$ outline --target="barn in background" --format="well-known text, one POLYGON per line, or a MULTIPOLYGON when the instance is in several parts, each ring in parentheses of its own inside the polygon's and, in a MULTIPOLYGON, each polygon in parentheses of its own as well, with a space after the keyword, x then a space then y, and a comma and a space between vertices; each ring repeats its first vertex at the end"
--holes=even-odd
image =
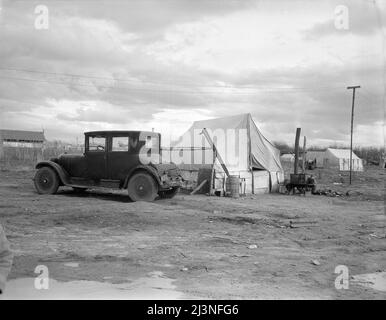
POLYGON ((45 141, 44 132, 36 131, 8 130, 0 129, 0 163, 2 167, 7 166, 27 165, 43 159, 43 150, 45 141))

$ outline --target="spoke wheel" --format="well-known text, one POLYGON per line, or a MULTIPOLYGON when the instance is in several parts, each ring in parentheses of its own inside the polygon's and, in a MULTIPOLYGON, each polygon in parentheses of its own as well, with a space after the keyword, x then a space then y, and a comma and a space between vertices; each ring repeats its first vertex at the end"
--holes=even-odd
POLYGON ((59 178, 56 173, 52 168, 48 167, 41 167, 36 173, 34 179, 35 188, 39 194, 54 194, 57 192, 59 185, 59 178))
POLYGON ((154 201, 157 195, 158 189, 157 185, 152 176, 144 172, 140 172, 133 175, 130 179, 127 187, 129 196, 132 201, 154 201))

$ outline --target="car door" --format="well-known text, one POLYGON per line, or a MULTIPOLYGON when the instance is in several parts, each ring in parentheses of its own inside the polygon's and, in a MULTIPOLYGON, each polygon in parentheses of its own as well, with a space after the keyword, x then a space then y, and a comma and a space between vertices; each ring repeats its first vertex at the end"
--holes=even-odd
POLYGON ((86 147, 85 153, 87 168, 87 178, 95 180, 106 179, 107 177, 107 163, 106 159, 107 149, 107 137, 102 134, 93 134, 86 137, 86 147))
POLYGON ((136 150, 130 147, 132 140, 130 135, 126 134, 113 134, 109 140, 109 149, 107 153, 107 168, 109 179, 116 180, 124 180, 131 168, 132 168, 138 164, 136 150))

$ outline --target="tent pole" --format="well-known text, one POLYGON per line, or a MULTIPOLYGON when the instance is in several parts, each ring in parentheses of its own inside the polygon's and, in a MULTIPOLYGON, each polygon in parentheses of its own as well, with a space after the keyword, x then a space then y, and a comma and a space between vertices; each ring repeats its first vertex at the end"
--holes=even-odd
POLYGON ((204 136, 207 140, 213 149, 215 153, 216 157, 219 161, 220 164, 228 178, 230 176, 229 172, 222 158, 218 152, 217 148, 208 133, 206 129, 207 128, 203 128, 201 134, 204 134, 204 136))
POLYGON ((212 150, 213 152, 213 160, 211 173, 210 184, 209 190, 209 194, 211 197, 214 193, 214 183, 215 177, 214 173, 215 167, 216 155, 216 151, 214 145, 213 146, 212 150))
POLYGON ((254 185, 255 185, 254 181, 254 177, 252 164, 251 155, 251 147, 250 130, 250 120, 251 116, 252 115, 248 114, 247 123, 247 130, 248 148, 248 162, 249 168, 251 172, 252 178, 252 194, 255 194, 255 190, 254 185))

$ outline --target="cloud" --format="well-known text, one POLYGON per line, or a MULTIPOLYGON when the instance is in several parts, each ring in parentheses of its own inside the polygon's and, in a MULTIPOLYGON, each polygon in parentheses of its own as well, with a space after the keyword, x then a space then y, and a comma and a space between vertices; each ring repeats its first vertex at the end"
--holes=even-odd
POLYGON ((313 27, 305 31, 305 35, 307 39, 318 39, 321 37, 334 35, 335 36, 345 36, 348 34, 366 36, 380 33, 385 26, 382 20, 386 13, 386 8, 383 1, 360 1, 333 1, 329 3, 329 9, 330 15, 323 21, 315 23, 313 27), (338 28, 334 25, 339 23, 340 19, 346 18, 346 11, 347 13, 348 22, 347 24, 348 28, 338 28))
POLYGON ((0 127, 31 130, 45 128, 48 139, 73 140, 85 131, 107 129, 154 129, 168 136, 182 134, 196 120, 250 112, 265 135, 270 139, 292 143, 296 126, 300 126, 311 143, 325 143, 339 141, 348 141, 351 100, 351 92, 346 89, 347 85, 359 84, 363 87, 357 92, 355 121, 357 142, 363 144, 379 144, 381 140, 370 137, 371 127, 378 128, 379 122, 383 117, 384 67, 382 44, 376 23, 369 24, 373 13, 371 8, 364 10, 364 17, 357 17, 365 5, 355 2, 349 4, 353 30, 339 35, 319 27, 330 21, 336 1, 323 2, 243 1, 186 1, 168 0, 164 1, 92 2, 85 1, 48 3, 50 11, 50 29, 38 31, 34 29, 34 2, 5 2, 0 39, 5 45, 0 47, 0 127))

